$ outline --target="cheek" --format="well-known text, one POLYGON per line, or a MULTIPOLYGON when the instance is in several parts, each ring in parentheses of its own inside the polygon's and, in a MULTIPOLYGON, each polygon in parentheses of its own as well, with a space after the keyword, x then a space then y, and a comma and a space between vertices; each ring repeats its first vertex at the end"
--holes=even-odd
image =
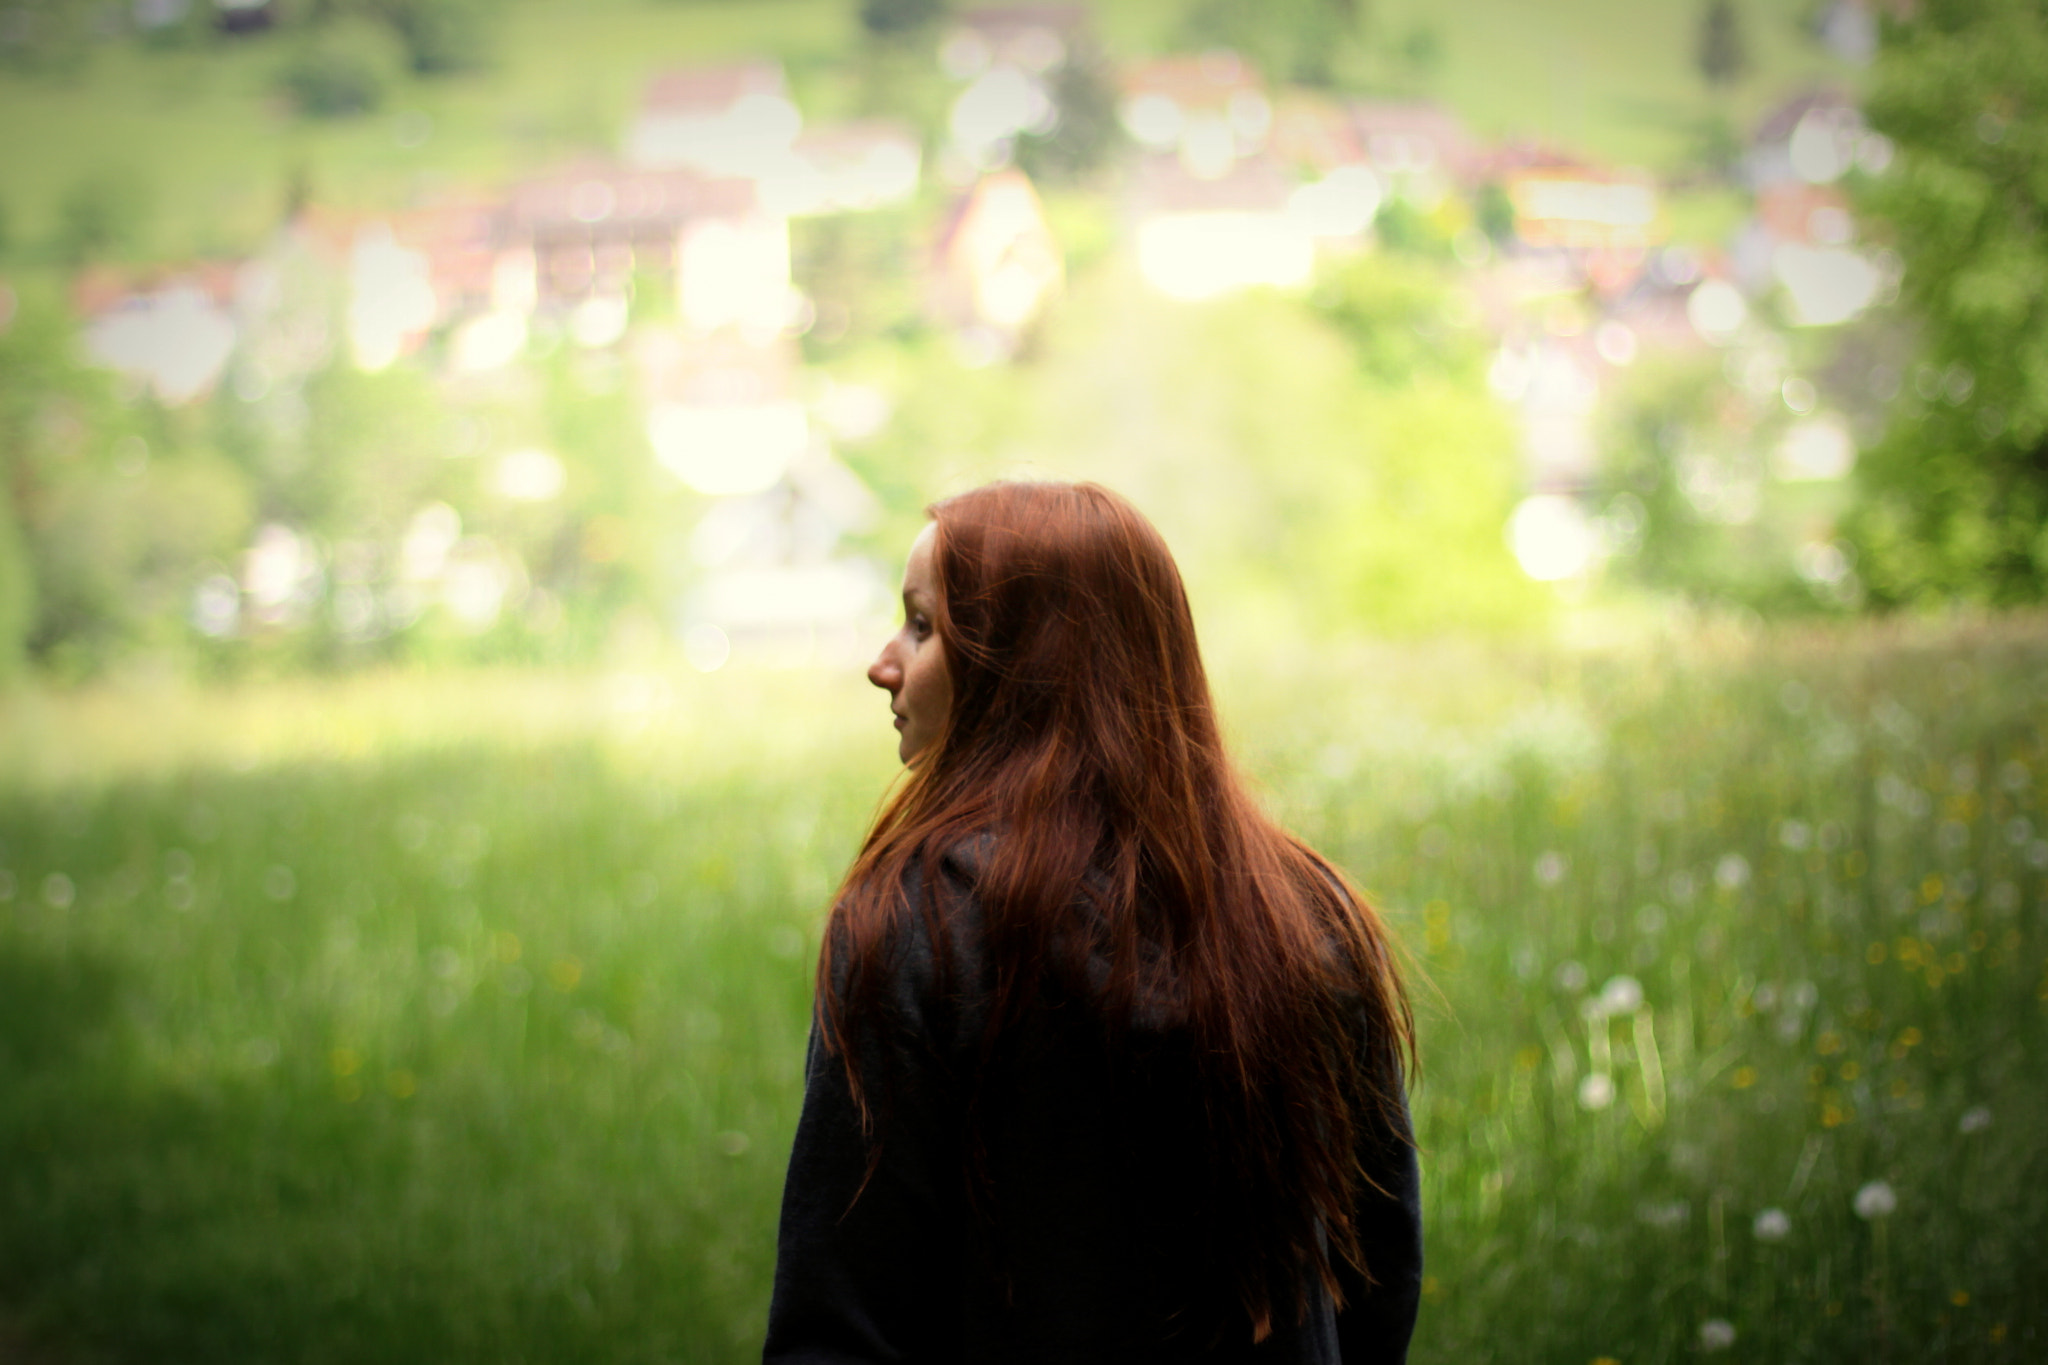
POLYGON ((950 691, 944 667, 934 654, 927 649, 919 652, 906 671, 905 686, 920 707, 929 711, 942 711, 948 706, 950 691))

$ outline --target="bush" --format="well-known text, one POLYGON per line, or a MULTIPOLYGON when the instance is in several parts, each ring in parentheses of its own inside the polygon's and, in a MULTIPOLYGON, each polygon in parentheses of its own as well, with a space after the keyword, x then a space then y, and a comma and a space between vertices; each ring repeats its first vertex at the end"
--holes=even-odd
POLYGON ((367 24, 348 22, 319 25, 309 32, 278 73, 278 86, 301 115, 312 118, 342 118, 372 112, 382 104, 400 63, 389 36, 367 24))

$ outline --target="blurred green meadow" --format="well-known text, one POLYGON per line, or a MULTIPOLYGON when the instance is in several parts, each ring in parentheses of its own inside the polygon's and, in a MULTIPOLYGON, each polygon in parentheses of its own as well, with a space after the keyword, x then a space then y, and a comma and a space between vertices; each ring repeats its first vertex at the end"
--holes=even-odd
MULTIPOLYGON (((895 766, 880 701, 858 674, 735 666, 718 673, 360 675, 235 688, 18 690, 0 704, 0 1354, 54 1361, 740 1361, 758 1354, 821 915, 895 766)), ((1227 725, 1278 813, 1369 887, 1414 959, 1424 1032, 1419 1114, 1431 1265, 1414 1354, 1419 1361, 1676 1361, 1725 1347, 1736 1360, 2039 1360, 2048 1334, 2048 1092, 2048 620, 1743 630, 1698 624, 1621 648, 1436 644, 1214 649, 1227 725)))

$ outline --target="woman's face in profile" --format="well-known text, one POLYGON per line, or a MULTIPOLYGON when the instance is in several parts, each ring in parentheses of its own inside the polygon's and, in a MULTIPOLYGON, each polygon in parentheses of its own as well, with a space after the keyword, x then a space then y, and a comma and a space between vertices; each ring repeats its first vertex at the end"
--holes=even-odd
POLYGON ((911 766, 942 729, 951 707, 951 685, 942 645, 935 628, 938 593, 932 564, 935 526, 928 524, 914 541, 906 565, 902 589, 904 616, 902 626, 888 641, 866 673, 871 683, 888 691, 899 736, 899 759, 911 766))

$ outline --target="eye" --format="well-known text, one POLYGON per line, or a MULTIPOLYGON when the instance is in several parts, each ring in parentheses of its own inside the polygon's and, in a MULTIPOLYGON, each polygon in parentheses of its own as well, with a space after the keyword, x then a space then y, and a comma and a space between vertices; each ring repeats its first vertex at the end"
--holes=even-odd
POLYGON ((929 618, 919 615, 912 615, 908 622, 916 639, 922 640, 930 636, 932 632, 932 624, 929 618))

